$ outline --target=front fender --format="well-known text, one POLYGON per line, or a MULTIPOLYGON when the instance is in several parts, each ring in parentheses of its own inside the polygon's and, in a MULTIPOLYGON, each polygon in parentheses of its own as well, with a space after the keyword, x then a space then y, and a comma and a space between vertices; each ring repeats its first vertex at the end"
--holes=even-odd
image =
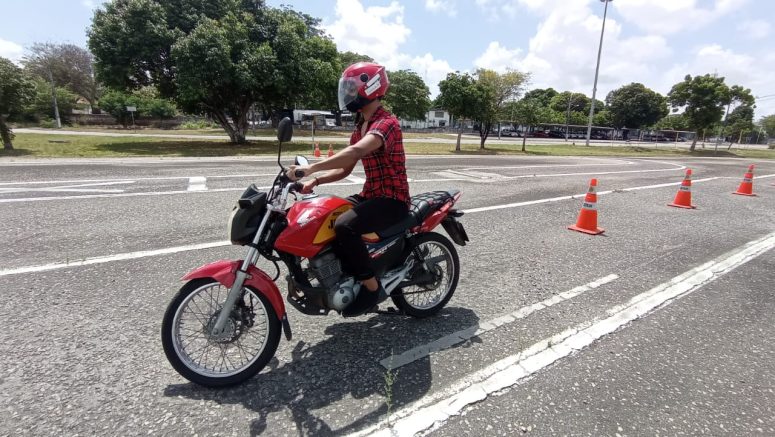
MULTIPOLYGON (((243 261, 239 260, 221 260, 197 268, 185 275, 182 280, 186 281, 194 279, 205 278, 212 278, 228 288, 233 285, 236 277, 236 273, 243 261)), ((262 294, 268 299, 276 313, 278 318, 282 320, 286 313, 284 303, 280 292, 276 285, 268 275, 256 267, 251 265, 248 270, 249 275, 244 284, 250 286, 262 294)))

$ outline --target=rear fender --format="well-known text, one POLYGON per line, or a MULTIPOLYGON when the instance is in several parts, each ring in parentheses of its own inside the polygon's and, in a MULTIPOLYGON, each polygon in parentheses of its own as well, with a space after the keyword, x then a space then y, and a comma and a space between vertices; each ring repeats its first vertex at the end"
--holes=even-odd
POLYGON ((424 220, 422 224, 412 229, 412 232, 419 233, 429 232, 436 228, 447 216, 450 210, 462 195, 459 191, 454 197, 449 200, 440 208, 424 220))
MULTIPOLYGON (((221 260, 200 267, 186 274, 182 279, 186 281, 194 279, 207 278, 212 278, 228 288, 233 285, 236 277, 236 273, 243 261, 239 260, 221 260)), ((283 320, 286 314, 284 303, 279 290, 276 285, 267 274, 251 264, 248 270, 248 277, 245 281, 245 285, 250 286, 262 294, 269 300, 279 319, 283 320)))

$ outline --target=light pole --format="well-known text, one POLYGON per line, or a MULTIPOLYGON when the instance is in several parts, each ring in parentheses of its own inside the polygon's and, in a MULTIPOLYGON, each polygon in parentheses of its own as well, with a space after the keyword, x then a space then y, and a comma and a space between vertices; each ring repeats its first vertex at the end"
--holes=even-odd
POLYGON ((586 146, 589 146, 595 105, 595 101, 597 85, 599 70, 602 47, 607 11, 607 4, 614 0, 599 0, 605 4, 604 9, 604 14, 600 38, 595 74, 591 104, 588 123, 588 128, 586 138, 586 146))

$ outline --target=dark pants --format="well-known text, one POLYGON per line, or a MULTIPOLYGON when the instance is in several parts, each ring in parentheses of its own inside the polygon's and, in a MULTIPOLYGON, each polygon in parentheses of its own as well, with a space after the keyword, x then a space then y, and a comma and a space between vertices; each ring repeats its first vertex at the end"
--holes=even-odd
POLYGON ((362 235, 386 229, 405 219, 408 213, 408 206, 403 202, 388 198, 381 198, 365 199, 357 195, 347 198, 355 206, 337 218, 334 227, 336 235, 336 252, 343 264, 344 271, 354 276, 356 280, 364 280, 375 276, 368 251, 366 245, 362 239, 362 235))

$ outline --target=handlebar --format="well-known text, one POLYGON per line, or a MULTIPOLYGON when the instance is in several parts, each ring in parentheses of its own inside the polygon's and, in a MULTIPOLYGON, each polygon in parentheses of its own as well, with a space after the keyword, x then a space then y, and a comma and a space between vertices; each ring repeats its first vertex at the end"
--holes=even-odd
POLYGON ((297 179, 303 178, 305 175, 304 171, 300 170, 295 170, 294 175, 297 179))

